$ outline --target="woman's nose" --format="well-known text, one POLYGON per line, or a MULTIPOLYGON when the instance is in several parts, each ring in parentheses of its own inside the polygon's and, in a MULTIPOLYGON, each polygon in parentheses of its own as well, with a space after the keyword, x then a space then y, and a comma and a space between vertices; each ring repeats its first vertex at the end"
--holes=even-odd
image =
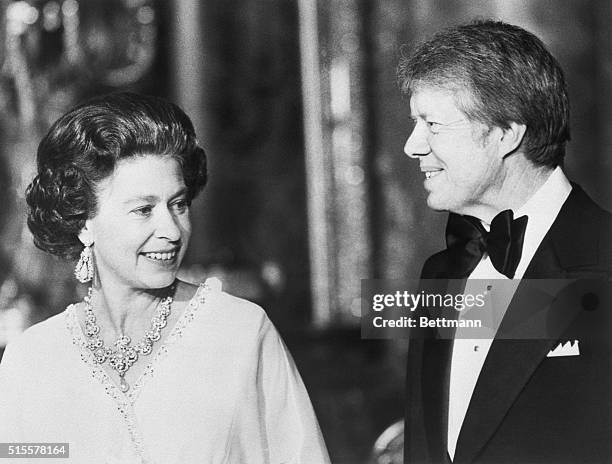
POLYGON ((156 231, 156 235, 160 238, 165 238, 170 241, 178 241, 181 237, 181 230, 177 223, 176 219, 172 212, 167 209, 163 209, 159 214, 157 218, 156 231))

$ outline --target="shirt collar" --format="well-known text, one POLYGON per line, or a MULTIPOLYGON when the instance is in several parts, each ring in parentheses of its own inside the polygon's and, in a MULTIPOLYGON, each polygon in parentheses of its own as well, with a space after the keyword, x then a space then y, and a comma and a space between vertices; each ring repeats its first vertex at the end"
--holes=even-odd
MULTIPOLYGON (((528 216, 520 262, 515 272, 514 279, 522 278, 537 249, 556 218, 561 208, 567 199, 572 188, 570 183, 560 167, 556 167, 545 182, 526 203, 516 210, 513 210, 514 217, 528 216)), ((490 278, 507 279, 504 275, 498 272, 492 265, 489 259, 486 255, 470 276, 470 279, 477 279, 490 278)), ((483 222, 483 226, 488 230, 490 226, 483 222)))
POLYGON ((560 167, 556 167, 546 181, 526 203, 514 212, 514 217, 517 218, 526 215, 528 219, 521 258, 515 274, 515 278, 521 278, 543 239, 555 220, 558 214, 569 195, 572 188, 570 183, 560 167))

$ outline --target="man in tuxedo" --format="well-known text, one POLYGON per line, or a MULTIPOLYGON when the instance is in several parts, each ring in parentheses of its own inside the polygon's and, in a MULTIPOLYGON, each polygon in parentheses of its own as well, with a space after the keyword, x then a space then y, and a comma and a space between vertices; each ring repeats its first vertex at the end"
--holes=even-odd
POLYGON ((490 340, 463 339, 457 335, 444 340, 432 329, 412 329, 408 358, 405 440, 405 463, 612 463, 610 309, 605 303, 606 288, 594 293, 575 279, 609 282, 612 272, 612 215, 596 205, 578 185, 569 182, 562 169, 566 142, 570 140, 568 94, 561 67, 536 36, 516 26, 494 21, 480 21, 441 31, 400 61, 399 74, 402 90, 409 94, 414 126, 403 151, 420 163, 429 208, 450 213, 446 232, 447 248, 426 260, 421 277, 444 283, 445 279, 460 279, 468 288, 482 278, 493 284, 511 280, 517 284, 501 310, 502 320, 490 340), (530 279, 567 279, 559 293, 529 292, 530 279), (512 328, 530 318, 528 336, 512 328))

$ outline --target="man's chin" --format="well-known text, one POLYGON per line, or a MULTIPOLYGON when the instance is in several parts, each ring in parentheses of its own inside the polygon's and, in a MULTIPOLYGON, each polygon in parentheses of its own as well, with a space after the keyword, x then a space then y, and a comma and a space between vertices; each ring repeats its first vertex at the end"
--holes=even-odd
POLYGON ((435 198, 434 197, 433 199, 431 194, 427 199, 427 206, 431 209, 435 211, 443 212, 450 211, 450 206, 448 203, 435 198))

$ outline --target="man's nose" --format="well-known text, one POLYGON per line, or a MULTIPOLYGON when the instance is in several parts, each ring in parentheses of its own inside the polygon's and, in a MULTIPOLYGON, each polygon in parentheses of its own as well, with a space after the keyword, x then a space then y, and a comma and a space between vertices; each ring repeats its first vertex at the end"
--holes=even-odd
POLYGON ((405 154, 412 158, 416 158, 421 156, 425 156, 429 154, 431 150, 425 132, 419 123, 417 124, 410 135, 405 144, 404 149, 405 154))

